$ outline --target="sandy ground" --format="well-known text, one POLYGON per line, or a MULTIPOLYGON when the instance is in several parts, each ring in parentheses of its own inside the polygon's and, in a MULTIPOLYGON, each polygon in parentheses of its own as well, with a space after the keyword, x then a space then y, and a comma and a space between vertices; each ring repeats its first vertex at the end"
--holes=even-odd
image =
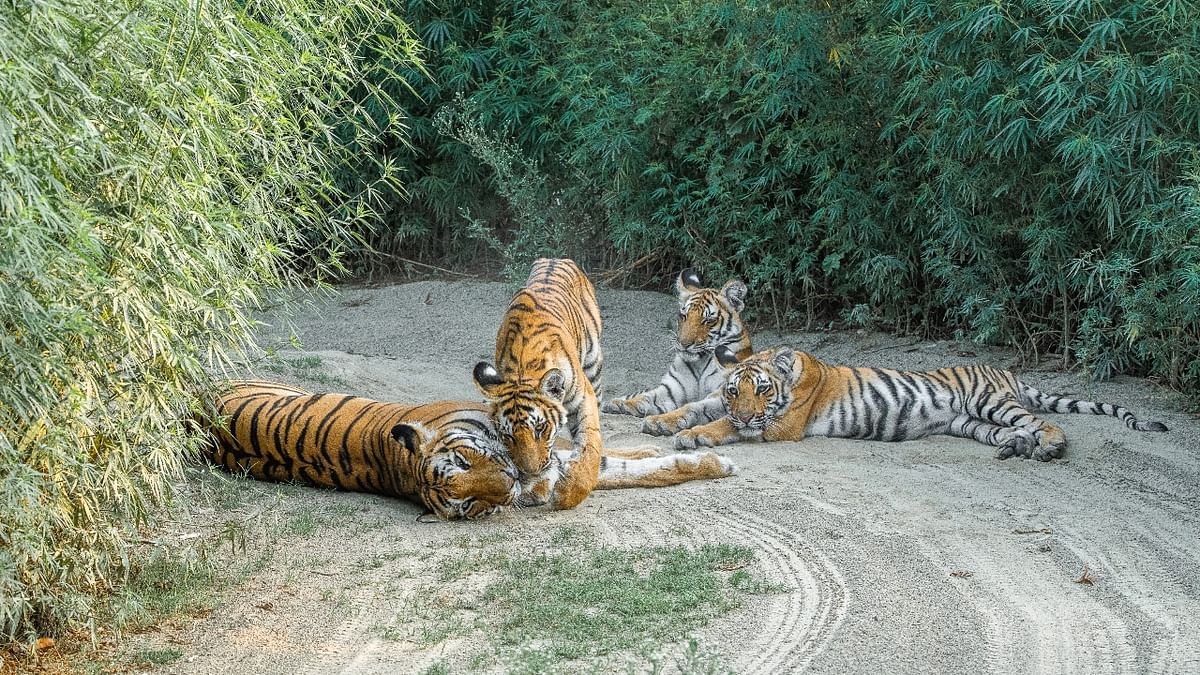
MULTIPOLYGON (((1071 441, 1065 461, 995 461, 991 448, 948 436, 894 444, 813 438, 800 442, 722 447, 741 469, 736 477, 663 489, 597 492, 573 512, 511 512, 484 523, 417 524, 418 507, 394 500, 297 488, 264 487, 253 503, 237 511, 277 535, 266 542, 255 536, 237 557, 259 562, 219 610, 140 639, 180 644, 185 656, 165 671, 185 673, 416 673, 440 661, 468 671, 474 639, 452 637, 432 647, 419 635, 439 603, 428 598, 479 579, 445 580, 448 560, 481 554, 489 540, 532 552, 553 548, 550 533, 569 528, 602 543, 624 546, 678 541, 742 544, 755 550, 754 573, 784 586, 787 592, 752 596, 742 608, 717 618, 697 633, 705 646, 736 672, 1036 672, 1055 673, 1200 672, 1200 425, 1171 394, 1137 379, 1090 385, 1072 375, 1033 371, 1022 377, 1042 389, 1125 404, 1144 420, 1163 420, 1172 430, 1167 434, 1132 433, 1115 419, 1075 415, 1052 416, 1071 441), (304 505, 328 520, 313 536, 289 535, 286 513, 304 505), (1076 583, 1086 566, 1092 584, 1076 583)), ((291 328, 279 325, 266 330, 261 344, 280 348, 284 360, 301 356, 286 339, 293 329, 305 354, 320 357, 319 373, 257 374, 382 399, 477 398, 469 376, 474 361, 492 356, 494 333, 513 287, 502 284, 424 282, 377 288, 348 288, 316 305, 291 328)), ((602 291, 606 391, 623 395, 656 382, 668 362, 675 300, 664 293, 602 291)), ((949 342, 917 342, 868 333, 756 334, 756 349, 784 342, 833 362, 919 369, 966 363, 1016 364, 1008 352, 949 342)), ((613 445, 670 444, 638 433, 639 419, 605 415, 606 441, 613 445)), ((645 667, 618 659, 608 664, 614 669, 645 667)), ((225 517, 200 508, 200 517, 225 517)))

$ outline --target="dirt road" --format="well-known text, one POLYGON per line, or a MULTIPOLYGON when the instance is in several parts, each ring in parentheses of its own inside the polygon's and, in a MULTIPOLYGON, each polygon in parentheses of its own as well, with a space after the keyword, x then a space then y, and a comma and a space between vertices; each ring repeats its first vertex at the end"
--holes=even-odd
MULTIPOLYGON (((829 439, 721 448, 741 469, 735 477, 662 489, 596 493, 574 512, 513 512, 484 523, 415 524, 419 508, 393 499, 293 489, 278 500, 286 511, 307 504, 332 519, 314 537, 280 537, 280 551, 266 554, 270 543, 250 542, 251 553, 265 559, 221 609, 172 632, 187 656, 167 669, 185 673, 418 672, 440 661, 470 671, 472 639, 453 636, 433 643, 413 631, 430 624, 427 596, 447 574, 431 570, 437 553, 456 548, 469 558, 496 540, 533 549, 550 546, 544 533, 568 528, 613 545, 672 542, 742 544, 756 551, 755 572, 787 590, 758 596, 699 630, 698 637, 736 672, 1034 672, 1055 673, 1200 672, 1200 424, 1167 392, 1137 380, 1088 385, 1075 376, 1029 371, 1021 376, 1040 389, 1124 404, 1145 420, 1161 420, 1172 429, 1166 434, 1133 433, 1116 419, 1075 415, 1052 416, 1071 441, 1063 462, 995 461, 991 448, 948 436, 894 444, 829 439)), ((294 321, 303 354, 288 346, 288 328, 266 330, 262 343, 279 347, 282 359, 309 359, 283 376, 314 388, 403 401, 477 397, 469 377, 474 361, 492 356, 494 333, 512 288, 501 284, 425 282, 378 288, 346 288, 294 321)), ((626 394, 655 382, 668 362, 675 300, 664 293, 601 291, 608 395, 626 394)), ((756 349, 785 342, 834 362, 920 369, 964 363, 1015 364, 1009 353, 953 343, 912 342, 867 333, 756 334, 756 349)), ((638 433, 638 419, 604 415, 609 445, 670 444, 638 433)))

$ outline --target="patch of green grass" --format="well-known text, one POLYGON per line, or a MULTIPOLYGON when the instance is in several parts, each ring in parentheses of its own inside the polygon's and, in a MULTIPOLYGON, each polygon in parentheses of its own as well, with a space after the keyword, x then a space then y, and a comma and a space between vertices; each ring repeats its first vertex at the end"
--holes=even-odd
POLYGON ((438 573, 438 582, 445 583, 464 578, 474 572, 481 571, 495 567, 498 560, 504 557, 503 553, 495 552, 476 552, 461 554, 444 558, 439 562, 438 573))
POLYGON ((287 521, 282 528, 285 533, 305 537, 310 536, 316 532, 318 528, 318 520, 313 509, 306 506, 298 509, 287 521))
POLYGON ((347 382, 339 377, 327 374, 322 370, 323 362, 320 357, 312 355, 289 358, 283 357, 269 350, 261 364, 265 370, 276 373, 300 378, 328 386, 347 386, 347 382))
POLYGON ((149 663, 156 666, 168 665, 174 663, 183 657, 183 651, 177 648, 169 647, 161 649, 148 649, 140 650, 136 656, 137 661, 141 663, 149 663))
POLYGON ((694 550, 682 546, 590 549, 577 556, 563 553, 525 558, 506 558, 498 565, 501 578, 485 590, 482 601, 485 616, 501 617, 500 624, 489 627, 497 643, 506 647, 537 645, 518 658, 520 669, 535 671, 542 665, 542 654, 552 661, 600 656, 620 651, 675 642, 713 618, 738 606, 744 590, 731 584, 725 570, 747 565, 754 556, 749 548, 726 545, 706 545, 694 550))
POLYGON ((522 649, 509 663, 509 674, 514 675, 539 675, 556 671, 559 660, 549 650, 533 649, 522 649))
POLYGON ((788 592, 790 589, 778 583, 757 579, 744 570, 737 570, 729 578, 729 582, 732 587, 749 594, 754 594, 758 595, 782 593, 788 592))
POLYGON ((468 671, 473 672, 479 672, 489 667, 495 663, 495 657, 492 653, 484 651, 473 653, 468 662, 468 671))
POLYGON ((422 675, 447 675, 451 672, 448 664, 443 661, 438 661, 422 671, 422 675))
POLYGON ((571 545, 579 543, 583 540, 583 534, 578 527, 565 526, 556 528, 552 533, 550 541, 552 545, 557 546, 571 545))
POLYGON ((133 569, 126 584, 115 594, 112 604, 115 624, 119 627, 135 629, 152 625, 169 618, 211 608, 218 600, 218 592, 225 582, 207 556, 189 551, 159 549, 151 554, 148 560, 133 569))
POLYGON ((212 464, 206 464, 196 467, 190 467, 185 471, 199 479, 192 482, 196 487, 196 501, 225 510, 233 510, 246 504, 252 491, 247 489, 248 484, 254 483, 247 472, 232 474, 212 464))
POLYGON ((382 629, 429 646, 451 637, 481 633, 492 645, 472 655, 472 671, 500 664, 510 673, 539 673, 586 670, 609 671, 627 668, 632 672, 675 670, 686 673, 724 673, 718 656, 690 643, 681 654, 679 643, 713 618, 738 607, 746 594, 775 591, 777 587, 757 579, 744 569, 755 557, 751 549, 733 545, 677 546, 646 546, 629 549, 594 547, 578 528, 562 528, 548 533, 550 554, 520 555, 492 546, 477 550, 467 537, 451 540, 437 563, 439 577, 406 614, 405 623, 382 629), (486 573, 488 585, 448 584, 477 572, 486 573), (457 588, 482 588, 477 591, 446 590, 457 588))

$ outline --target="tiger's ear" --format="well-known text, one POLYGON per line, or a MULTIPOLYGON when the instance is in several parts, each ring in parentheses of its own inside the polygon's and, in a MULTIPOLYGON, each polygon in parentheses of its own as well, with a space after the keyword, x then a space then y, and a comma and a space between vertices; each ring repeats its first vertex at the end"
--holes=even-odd
POLYGON ((542 378, 539 386, 542 391, 549 396, 561 401, 565 394, 565 379, 561 371, 556 368, 552 368, 545 373, 542 378))
POLYGON ((782 347, 775 350, 770 357, 770 362, 773 367, 793 382, 798 378, 799 373, 795 373, 795 351, 789 347, 782 347))
POLYGON ((473 371, 474 381, 478 389, 486 396, 490 397, 496 386, 503 383, 503 379, 494 366, 484 360, 476 364, 473 371))
POLYGON ((714 350, 714 354, 719 364, 724 367, 729 368, 737 364, 739 360, 736 354, 725 345, 720 345, 714 350))
POLYGON ((420 446, 428 440, 428 436, 426 430, 421 426, 416 424, 400 423, 394 426, 390 432, 390 436, 406 448, 409 452, 418 453, 420 446))
POLYGON ((735 279, 727 282, 723 287, 721 292, 734 311, 740 312, 745 306, 745 298, 748 292, 746 284, 740 280, 735 279))
POLYGON ((687 268, 681 272, 677 279, 675 284, 678 296, 681 300, 686 298, 702 288, 702 284, 698 276, 692 268, 687 268))

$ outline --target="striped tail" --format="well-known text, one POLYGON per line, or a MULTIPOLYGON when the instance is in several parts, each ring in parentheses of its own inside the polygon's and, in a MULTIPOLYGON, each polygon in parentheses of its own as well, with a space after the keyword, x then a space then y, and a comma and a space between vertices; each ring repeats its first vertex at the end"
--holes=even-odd
POLYGON ((1169 430, 1162 422, 1142 422, 1129 410, 1122 406, 1081 400, 1055 394, 1046 394, 1022 382, 1022 397, 1026 406, 1033 410, 1042 412, 1108 415, 1122 420, 1129 429, 1146 432, 1164 432, 1169 430))

